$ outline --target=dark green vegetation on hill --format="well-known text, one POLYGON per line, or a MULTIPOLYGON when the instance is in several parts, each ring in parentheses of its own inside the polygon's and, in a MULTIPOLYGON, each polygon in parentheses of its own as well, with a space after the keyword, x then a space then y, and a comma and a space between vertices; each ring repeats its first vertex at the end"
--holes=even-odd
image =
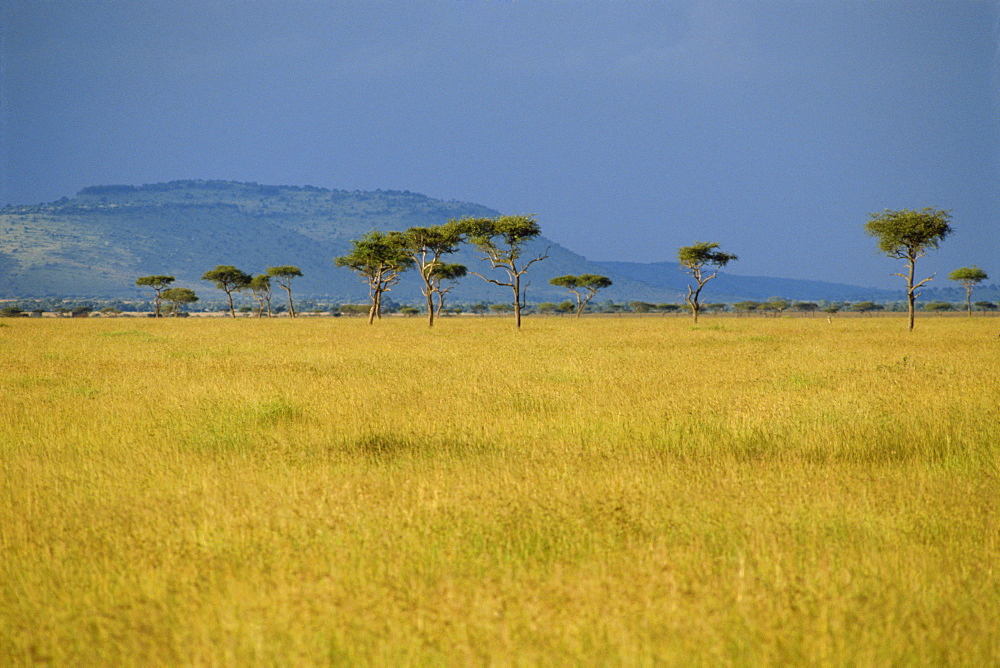
MULTIPOLYGON (((195 289, 206 299, 215 297, 199 278, 215 265, 234 265, 246 272, 259 273, 269 266, 295 264, 305 275, 296 281, 296 294, 339 301, 365 301, 367 289, 353 273, 336 267, 332 259, 348 252, 351 240, 373 229, 385 231, 443 224, 452 218, 497 216, 501 213, 474 203, 438 200, 407 191, 343 191, 304 186, 274 186, 225 181, 188 180, 138 186, 115 185, 86 187, 73 197, 41 205, 0 207, 0 297, 149 297, 148 291, 135 286, 137 276, 160 274, 177 276, 177 286, 195 289)), ((600 297, 617 301, 682 302, 687 278, 674 261, 650 264, 621 262, 595 263, 543 237, 533 242, 527 252, 548 251, 548 259, 531 269, 525 296, 528 302, 563 301, 566 291, 548 284, 550 277, 589 273, 609 276, 614 282, 600 297)), ((707 291, 709 301, 763 300, 778 294, 791 299, 832 300, 899 299, 899 293, 831 283, 720 274, 707 291)), ((510 301, 508 292, 479 280, 464 279, 449 297, 455 302, 510 301)), ((410 274, 391 293, 393 300, 420 303, 419 278, 410 274)), ((476 271, 488 270, 468 247, 453 258, 476 271)))

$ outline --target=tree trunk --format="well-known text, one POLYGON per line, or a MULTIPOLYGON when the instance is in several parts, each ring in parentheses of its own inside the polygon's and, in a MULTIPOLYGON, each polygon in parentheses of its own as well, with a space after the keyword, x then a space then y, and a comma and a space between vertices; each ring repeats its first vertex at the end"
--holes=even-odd
POLYGON ((227 295, 231 314, 231 317, 236 318, 235 312, 232 295, 231 291, 227 291, 227 295))
POLYGON ((972 286, 967 284, 966 289, 966 300, 968 317, 972 318, 971 298, 972 286))
POLYGON ((915 272, 915 258, 909 258, 909 266, 907 279, 908 319, 908 331, 914 330, 915 310, 915 297, 913 284, 915 272))
POLYGON ((434 323, 435 311, 433 301, 433 292, 428 288, 425 295, 427 301, 428 319, 428 326, 432 328, 434 323))
POLYGON ((289 313, 291 318, 296 318, 296 313, 294 307, 290 287, 282 286, 286 291, 288 296, 289 306, 289 313))
POLYGON ((520 330, 521 324, 521 310, 520 287, 520 283, 519 276, 515 275, 513 282, 512 280, 513 285, 514 301, 514 308, 516 328, 520 330))

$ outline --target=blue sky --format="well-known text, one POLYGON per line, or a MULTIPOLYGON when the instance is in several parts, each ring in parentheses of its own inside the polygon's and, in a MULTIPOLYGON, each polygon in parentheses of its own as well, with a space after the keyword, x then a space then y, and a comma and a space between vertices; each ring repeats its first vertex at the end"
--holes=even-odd
POLYGON ((225 179, 348 189, 394 189, 483 204, 507 213, 535 213, 546 236, 593 260, 674 261, 678 246, 713 240, 741 257, 731 271, 899 288, 894 261, 879 255, 862 230, 869 211, 930 206, 952 210, 955 233, 917 267, 922 276, 938 271, 937 287, 948 284, 943 273, 976 263, 1000 283, 1000 2, 946 1, 569 2, 316 2, 300 0, 118 0, 3 0, 0 74, 0 204, 51 201, 93 184, 137 184, 188 178, 225 179))

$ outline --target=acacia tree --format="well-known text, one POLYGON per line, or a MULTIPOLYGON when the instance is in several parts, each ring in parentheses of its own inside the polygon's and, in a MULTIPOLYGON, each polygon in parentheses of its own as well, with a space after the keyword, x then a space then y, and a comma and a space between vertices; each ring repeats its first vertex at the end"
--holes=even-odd
POLYGON ((140 277, 136 281, 136 286, 150 287, 155 291, 156 295, 154 300, 155 308, 155 317, 161 317, 160 308, 162 298, 162 292, 169 287, 169 285, 175 281, 175 277, 168 275, 153 275, 140 277))
POLYGON ((868 235, 877 238, 879 250, 889 257, 905 260, 907 264, 907 273, 893 273, 907 280, 908 328, 912 332, 914 325, 916 290, 933 279, 933 275, 914 284, 915 263, 918 258, 925 256, 930 248, 938 249, 939 244, 952 230, 949 224, 951 214, 947 211, 925 208, 920 210, 885 210, 881 213, 869 213, 871 219, 865 226, 865 230, 868 235))
POLYGON ((612 280, 605 276, 590 274, 583 274, 578 276, 572 275, 567 275, 550 279, 549 283, 553 285, 567 288, 576 296, 577 304, 576 315, 578 319, 586 306, 599 290, 612 285, 612 280))
POLYGON ((266 308, 269 319, 272 316, 271 311, 271 291, 270 276, 267 274, 258 274, 253 276, 248 286, 251 291, 252 295, 257 301, 259 306, 257 316, 261 318, 266 308))
POLYGON ((407 238, 403 233, 393 231, 386 234, 373 229, 360 239, 353 240, 351 253, 335 259, 337 267, 347 267, 359 274, 368 285, 372 303, 369 313, 369 324, 373 323, 376 317, 381 318, 381 305, 382 295, 398 282, 402 273, 413 266, 414 262, 408 251, 407 238))
POLYGON ((490 263, 493 270, 501 270, 507 274, 507 280, 489 278, 476 272, 470 272, 488 282, 500 286, 511 288, 514 297, 513 308, 516 327, 521 327, 522 296, 522 278, 531 265, 548 257, 547 250, 525 262, 522 257, 526 244, 540 235, 541 231, 533 216, 517 215, 510 215, 493 218, 467 218, 458 222, 459 227, 465 234, 467 240, 475 246, 482 255, 481 259, 490 263))
MULTIPOLYGON (((439 294, 438 314, 444 297, 440 291, 442 276, 440 271, 443 266, 442 256, 456 253, 463 238, 463 233, 459 224, 453 220, 445 224, 431 227, 412 227, 405 232, 406 248, 424 284, 420 289, 427 300, 428 327, 433 327, 436 312, 434 301, 434 294, 439 294)), ((451 271, 451 278, 459 278, 457 269, 451 271)), ((462 265, 450 265, 464 269, 462 265)))
POLYGON ((697 322, 701 308, 700 295, 706 283, 717 275, 718 271, 730 262, 738 260, 738 256, 717 250, 720 244, 709 242, 697 242, 691 246, 681 247, 678 251, 678 259, 683 270, 690 274, 696 283, 696 288, 688 284, 688 293, 685 299, 691 310, 695 324, 697 322))
MULTIPOLYGON (((301 271, 297 266, 289 265, 282 265, 284 266, 269 267, 266 272, 268 277, 276 278, 279 286, 287 292, 289 307, 289 313, 292 318, 296 317, 291 291, 291 282, 294 277, 300 277, 303 275, 301 271)), ((269 317, 270 315, 270 306, 269 308, 269 317)))
POLYGON ((450 292, 454 285, 447 287, 443 287, 443 281, 449 281, 453 283, 459 279, 467 275, 468 270, 465 265, 453 263, 439 264, 435 266, 429 275, 432 291, 438 295, 438 301, 436 307, 436 317, 440 317, 442 312, 446 293, 450 292))
POLYGON ((176 316, 180 313, 183 305, 197 302, 198 298, 192 289, 176 287, 167 289, 162 292, 162 298, 166 301, 171 302, 172 306, 171 313, 176 316))
POLYGON ((977 284, 989 278, 986 272, 977 266, 959 268, 953 271, 949 275, 949 279, 959 282, 964 286, 966 294, 966 303, 968 316, 972 317, 972 312, 971 295, 972 291, 977 284))
POLYGON ((250 275, 230 265, 217 265, 216 268, 207 272, 202 276, 202 280, 210 281, 219 289, 224 291, 227 295, 231 317, 236 317, 233 301, 232 293, 242 291, 248 288, 252 279, 250 275))

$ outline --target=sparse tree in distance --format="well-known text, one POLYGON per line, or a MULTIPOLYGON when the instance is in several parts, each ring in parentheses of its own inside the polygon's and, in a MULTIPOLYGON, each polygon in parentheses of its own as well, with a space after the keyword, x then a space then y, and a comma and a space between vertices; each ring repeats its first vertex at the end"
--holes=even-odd
POLYGON ((971 294, 975 286, 988 278, 987 273, 976 265, 969 267, 963 267, 952 271, 949 275, 949 279, 956 281, 962 284, 965 289, 966 295, 966 304, 968 316, 972 316, 971 294))
POLYGON ((269 267, 266 272, 268 276, 276 279, 280 287, 286 291, 288 297, 289 309, 289 314, 291 318, 296 318, 296 313, 292 299, 291 286, 292 279, 303 275, 301 271, 297 266, 289 265, 282 265, 284 266, 269 267))
POLYGON ((522 258, 526 244, 540 235, 541 231, 534 216, 518 215, 508 215, 492 219, 488 218, 466 218, 458 222, 459 228, 466 236, 467 240, 477 248, 482 255, 482 259, 489 262, 494 270, 499 269, 506 273, 508 280, 499 280, 487 277, 476 272, 469 272, 492 284, 511 288, 514 297, 513 306, 516 327, 521 328, 522 296, 522 278, 531 265, 547 258, 547 250, 527 261, 522 258))
POLYGON ((162 294, 162 299, 172 304, 171 314, 176 316, 180 313, 183 306, 198 301, 198 298, 193 290, 186 288, 175 287, 164 290, 162 294))
POLYGON ((678 251, 678 259, 682 268, 695 279, 696 287, 688 285, 688 295, 684 298, 691 310, 695 324, 697 323, 699 313, 701 309, 700 296, 702 289, 707 282, 716 276, 719 270, 730 262, 738 260, 738 256, 716 250, 720 244, 707 242, 697 242, 691 246, 681 247, 678 251), (709 271, 708 267, 715 267, 709 271))
POLYGON ((161 317, 160 308, 162 297, 162 292, 168 288, 170 284, 175 281, 175 277, 167 275, 153 275, 140 277, 136 281, 136 286, 150 287, 155 291, 156 295, 154 301, 155 308, 154 311, 154 316, 158 318, 161 317))
POLYGON ((376 317, 381 318, 382 295, 398 282, 402 273, 413 266, 414 262, 408 251, 406 236, 399 232, 383 233, 373 229, 360 239, 353 240, 351 254, 334 259, 337 267, 346 267, 358 273, 368 285, 371 301, 371 307, 369 313, 369 324, 373 323, 376 317))
POLYGON ((232 294, 234 292, 242 291, 248 288, 252 278, 250 275, 230 265, 217 265, 216 268, 207 272, 202 276, 202 280, 210 281, 219 289, 224 291, 227 295, 231 317, 236 317, 232 294))
POLYGON ((249 288, 253 296, 257 301, 259 306, 257 316, 261 318, 266 307, 268 317, 272 317, 271 310, 271 287, 270 280, 271 276, 267 274, 258 274, 253 276, 249 284, 249 288))
POLYGON ((953 231, 949 224, 950 213, 946 211, 926 208, 919 210, 886 210, 881 213, 869 213, 871 220, 864 226, 867 234, 878 239, 878 249, 889 257, 905 260, 907 264, 907 273, 893 273, 907 280, 908 329, 912 332, 914 324, 916 289, 933 279, 933 275, 915 283, 915 262, 932 248, 936 249, 941 241, 953 231))
MULTIPOLYGON (((423 282, 421 290, 427 302, 428 327, 433 327, 435 314, 440 312, 440 303, 444 301, 440 291, 442 277, 439 272, 443 265, 442 256, 456 253, 464 235, 457 221, 450 221, 443 225, 428 227, 411 227, 404 233, 408 252, 423 282), (439 306, 435 307, 434 296, 437 292, 439 296, 439 306)), ((459 278, 455 270, 451 272, 454 278, 459 278)), ((453 265, 458 268, 463 265, 453 265)))
POLYGON ((605 276, 590 274, 583 274, 578 276, 572 275, 567 275, 554 278, 549 281, 551 285, 568 288, 575 296, 577 302, 576 317, 580 317, 584 309, 599 290, 612 285, 612 280, 605 276))

